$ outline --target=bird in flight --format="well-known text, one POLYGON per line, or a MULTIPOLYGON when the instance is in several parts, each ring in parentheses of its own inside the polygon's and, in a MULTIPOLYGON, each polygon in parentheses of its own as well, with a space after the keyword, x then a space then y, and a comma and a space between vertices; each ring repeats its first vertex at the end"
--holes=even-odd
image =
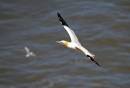
POLYGON ((70 28, 69 27, 69 26, 60 14, 61 13, 57 12, 57 15, 60 22, 63 26, 64 28, 68 33, 70 37, 71 41, 72 42, 65 41, 67 40, 55 41, 58 43, 63 45, 67 47, 75 50, 79 50, 83 52, 87 57, 97 65, 100 66, 100 64, 96 61, 94 59, 95 55, 91 53, 85 48, 82 46, 77 37, 73 30, 70 28))
POLYGON ((36 56, 36 54, 35 53, 30 51, 28 47, 25 46, 24 48, 26 52, 25 58, 26 56, 27 58, 31 56, 36 56))

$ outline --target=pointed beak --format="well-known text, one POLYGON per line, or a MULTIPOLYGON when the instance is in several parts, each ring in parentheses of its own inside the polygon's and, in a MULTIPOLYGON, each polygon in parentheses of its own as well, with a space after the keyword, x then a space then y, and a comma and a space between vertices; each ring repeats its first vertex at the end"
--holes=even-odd
POLYGON ((60 43, 60 41, 55 41, 58 43, 60 43))
POLYGON ((62 42, 60 41, 56 41, 57 43, 62 44, 62 42))

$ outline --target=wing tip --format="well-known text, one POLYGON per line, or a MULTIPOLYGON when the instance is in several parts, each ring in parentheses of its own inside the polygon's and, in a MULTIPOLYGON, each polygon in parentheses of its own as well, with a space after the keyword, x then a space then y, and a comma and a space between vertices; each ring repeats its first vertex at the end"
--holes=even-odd
POLYGON ((94 58, 87 55, 90 59, 92 61, 98 66, 101 67, 101 65, 95 60, 94 59, 94 58))
POLYGON ((59 12, 57 12, 57 14, 58 18, 62 25, 69 26, 63 18, 59 12))
POLYGON ((59 12, 57 12, 57 16, 60 17, 61 16, 59 12))

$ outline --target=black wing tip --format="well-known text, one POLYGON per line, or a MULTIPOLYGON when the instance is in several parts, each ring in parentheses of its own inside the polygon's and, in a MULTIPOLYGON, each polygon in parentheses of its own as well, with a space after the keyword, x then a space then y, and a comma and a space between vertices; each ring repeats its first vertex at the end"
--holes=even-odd
POLYGON ((96 61, 92 58, 90 58, 97 66, 101 67, 101 65, 96 61))
POLYGON ((57 12, 57 17, 58 15, 59 21, 60 21, 62 25, 68 26, 68 25, 61 15, 59 14, 61 13, 57 12))
POLYGON ((98 62, 94 60, 94 58, 87 55, 91 60, 92 61, 98 66, 101 67, 101 66, 98 62))
POLYGON ((57 12, 57 13, 58 18, 62 17, 61 16, 59 12, 57 12))
POLYGON ((57 15, 58 17, 61 16, 59 12, 57 12, 57 15))

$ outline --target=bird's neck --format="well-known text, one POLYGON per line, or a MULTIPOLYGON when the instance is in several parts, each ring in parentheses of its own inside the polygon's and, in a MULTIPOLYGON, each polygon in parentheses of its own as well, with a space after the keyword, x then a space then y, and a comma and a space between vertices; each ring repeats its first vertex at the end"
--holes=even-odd
POLYGON ((65 40, 64 44, 67 48, 70 44, 70 42, 66 41, 65 40))

